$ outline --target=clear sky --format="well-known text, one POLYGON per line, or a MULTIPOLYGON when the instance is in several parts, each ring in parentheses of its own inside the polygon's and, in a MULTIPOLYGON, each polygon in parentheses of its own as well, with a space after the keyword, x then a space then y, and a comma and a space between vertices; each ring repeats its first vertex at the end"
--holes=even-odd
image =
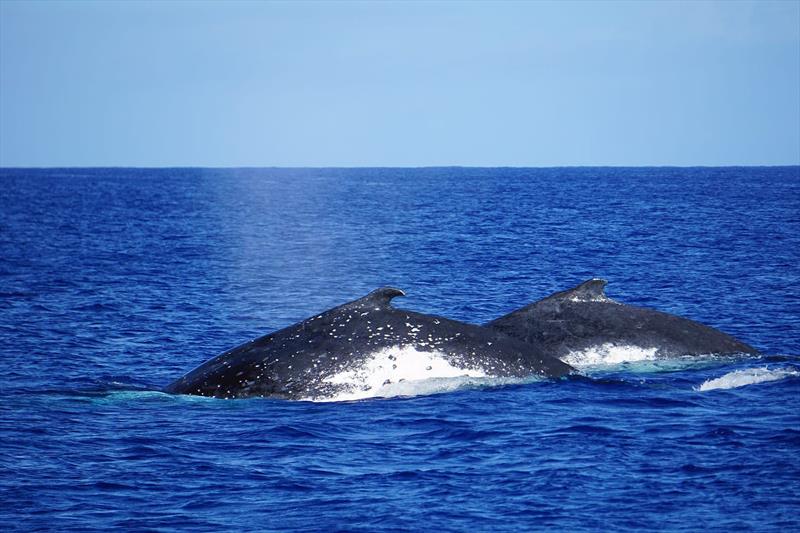
POLYGON ((698 2, 377 2, 264 3, 258 2, 23 2, 0 0, 0 166, 499 166, 800 164, 800 4, 799 0, 698 2))

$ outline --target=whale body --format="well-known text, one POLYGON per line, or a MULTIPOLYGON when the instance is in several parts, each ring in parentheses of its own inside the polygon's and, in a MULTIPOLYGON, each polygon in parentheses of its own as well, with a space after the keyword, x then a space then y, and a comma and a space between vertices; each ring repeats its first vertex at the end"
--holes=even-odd
POLYGON ((575 354, 619 348, 639 350, 656 358, 666 358, 687 355, 744 353, 757 354, 756 349, 718 330, 685 318, 651 309, 622 304, 607 297, 604 291, 607 281, 600 279, 591 279, 569 290, 557 293, 489 322, 486 326, 542 348, 548 354, 570 361, 575 361, 575 354))
POLYGON ((524 342, 492 329, 392 307, 391 299, 405 294, 399 289, 385 287, 376 290, 362 298, 329 310, 296 324, 253 340, 223 353, 201 365, 167 386, 164 392, 224 398, 268 397, 288 399, 329 399, 408 378, 473 376, 522 378, 533 376, 555 378, 570 374, 574 369, 569 365, 524 342), (368 377, 376 372, 383 381, 376 383, 368 377))

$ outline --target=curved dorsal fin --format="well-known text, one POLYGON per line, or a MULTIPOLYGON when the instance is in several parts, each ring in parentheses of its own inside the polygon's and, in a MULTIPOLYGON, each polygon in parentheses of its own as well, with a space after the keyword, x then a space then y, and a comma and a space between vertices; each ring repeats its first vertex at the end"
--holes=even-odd
POLYGON ((374 290, 359 300, 357 302, 370 305, 388 306, 393 298, 400 296, 405 296, 404 291, 393 287, 382 287, 374 290))
POLYGON ((604 290, 608 283, 607 280, 596 278, 594 278, 582 283, 572 290, 573 295, 577 297, 589 299, 607 299, 604 290))
POLYGON ((574 288, 554 294, 547 299, 554 298, 565 299, 573 301, 611 301, 605 294, 604 290, 608 282, 604 279, 594 278, 583 282, 574 288))

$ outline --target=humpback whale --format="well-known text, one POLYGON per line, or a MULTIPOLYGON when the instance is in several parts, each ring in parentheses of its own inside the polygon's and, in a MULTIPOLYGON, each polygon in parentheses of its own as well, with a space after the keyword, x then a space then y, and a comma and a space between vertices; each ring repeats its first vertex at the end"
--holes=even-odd
POLYGON ((556 293, 487 323, 486 326, 542 348, 547 354, 570 361, 578 354, 594 350, 637 349, 657 358, 707 354, 758 353, 756 349, 718 330, 685 318, 651 309, 622 304, 607 297, 605 293, 606 280, 591 279, 569 290, 556 293))
POLYGON ((518 377, 539 376, 555 378, 571 373, 574 368, 533 346, 495 330, 435 316, 394 308, 390 301, 405 292, 384 286, 363 297, 229 350, 206 362, 167 386, 164 392, 224 398, 268 397, 288 399, 332 399, 362 389, 376 388, 414 374, 412 378, 469 376, 476 377, 518 377), (382 381, 376 383, 367 377, 377 371, 382 381))

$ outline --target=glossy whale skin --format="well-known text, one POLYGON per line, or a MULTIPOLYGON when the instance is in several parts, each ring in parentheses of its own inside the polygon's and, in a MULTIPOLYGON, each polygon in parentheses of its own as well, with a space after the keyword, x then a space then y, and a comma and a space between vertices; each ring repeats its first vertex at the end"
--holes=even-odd
POLYGON ((385 287, 374 291, 362 298, 332 309, 281 330, 261 337, 227 351, 201 365, 167 386, 164 392, 226 398, 269 397, 289 399, 313 399, 331 397, 353 385, 332 378, 355 372, 367 365, 372 357, 387 350, 393 350, 401 357, 410 350, 415 353, 434 354, 451 367, 468 372, 480 372, 491 377, 519 377, 537 376, 556 378, 570 374, 574 368, 533 346, 495 330, 435 316, 395 308, 389 303, 393 297, 405 295, 400 289, 385 287))
POLYGON ((595 349, 602 346, 614 345, 653 350, 656 357, 665 358, 689 355, 743 353, 758 354, 756 349, 719 330, 685 318, 651 309, 622 304, 607 297, 605 293, 606 280, 591 279, 569 290, 557 293, 489 322, 486 326, 537 346, 550 355, 564 359, 572 353, 595 349))

